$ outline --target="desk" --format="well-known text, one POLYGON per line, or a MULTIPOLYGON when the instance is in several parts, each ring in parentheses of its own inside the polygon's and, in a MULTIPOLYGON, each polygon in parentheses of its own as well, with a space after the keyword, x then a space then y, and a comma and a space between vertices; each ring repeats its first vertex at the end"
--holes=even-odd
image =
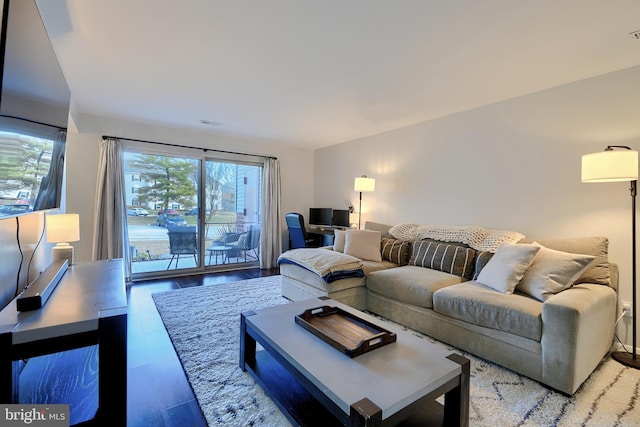
POLYGON ((317 240, 321 246, 329 246, 333 245, 334 241, 334 234, 335 230, 345 230, 345 228, 323 227, 316 227, 312 226, 306 228, 307 234, 310 238, 317 240))
POLYGON ((126 425, 127 379, 127 303, 122 259, 81 263, 70 266, 44 306, 38 310, 17 312, 15 299, 0 312, 0 402, 17 403, 18 387, 16 361, 42 355, 98 344, 98 380, 99 384, 98 411, 94 420, 96 425, 107 425, 122 426, 126 425))

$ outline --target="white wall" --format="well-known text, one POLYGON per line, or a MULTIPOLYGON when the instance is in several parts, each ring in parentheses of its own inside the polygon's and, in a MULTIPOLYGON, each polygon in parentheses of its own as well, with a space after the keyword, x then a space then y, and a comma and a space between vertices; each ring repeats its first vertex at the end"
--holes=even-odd
POLYGON ((313 202, 313 154, 311 150, 298 149, 275 143, 259 143, 249 140, 148 124, 127 122, 120 120, 80 114, 76 114, 73 119, 76 129, 69 129, 67 140, 67 212, 80 214, 81 241, 73 243, 77 261, 86 261, 91 260, 93 236, 93 225, 96 179, 98 164, 98 144, 104 135, 197 147, 201 147, 276 157, 280 160, 281 170, 282 200, 281 207, 284 221, 284 213, 291 211, 305 211, 313 202))
POLYGON ((29 283, 36 279, 42 271, 46 269, 51 263, 51 249, 53 245, 46 242, 46 237, 42 238, 44 225, 44 212, 34 212, 24 215, 0 220, 0 276, 0 309, 15 297, 17 287, 20 292, 29 283))
MULTIPOLYGON (((376 192, 363 194, 363 219, 392 224, 407 222, 423 224, 474 225, 519 231, 532 238, 602 235, 610 238, 610 259, 620 265, 620 294, 623 300, 631 300, 631 200, 628 183, 582 184, 580 178, 581 155, 602 150, 608 145, 627 145, 640 150, 640 67, 635 67, 385 133, 318 150, 315 157, 314 203, 318 206, 340 205, 349 200, 358 208, 358 194, 353 192, 353 178, 365 174, 376 179, 376 192)), ((619 331, 627 343, 631 341, 630 320, 626 319, 619 331)))

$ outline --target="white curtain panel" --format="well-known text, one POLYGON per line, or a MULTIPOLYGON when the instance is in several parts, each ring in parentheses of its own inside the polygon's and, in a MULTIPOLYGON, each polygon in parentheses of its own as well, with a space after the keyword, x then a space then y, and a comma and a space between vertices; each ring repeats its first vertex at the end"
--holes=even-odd
POLYGON ((280 196, 281 190, 280 169, 279 160, 274 158, 266 158, 264 162, 263 173, 263 188, 261 226, 260 253, 260 268, 265 269, 273 268, 277 266, 277 260, 282 250, 280 196))
POLYGON ((94 238, 93 259, 98 260, 118 258, 124 258, 125 277, 128 282, 131 278, 130 249, 128 243, 128 238, 123 167, 121 144, 117 139, 106 139, 99 142, 99 161, 96 193, 94 223, 94 238))

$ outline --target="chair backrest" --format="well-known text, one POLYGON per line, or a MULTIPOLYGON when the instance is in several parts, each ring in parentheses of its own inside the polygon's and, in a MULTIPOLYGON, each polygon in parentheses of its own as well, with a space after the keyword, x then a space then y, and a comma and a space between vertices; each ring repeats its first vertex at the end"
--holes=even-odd
POLYGON ((302 214, 298 213, 287 213, 285 217, 289 233, 290 241, 290 249, 303 248, 307 247, 307 235, 302 214))
POLYGON ((170 254, 174 255, 177 254, 197 254, 197 233, 195 227, 171 227, 168 232, 170 247, 170 254))

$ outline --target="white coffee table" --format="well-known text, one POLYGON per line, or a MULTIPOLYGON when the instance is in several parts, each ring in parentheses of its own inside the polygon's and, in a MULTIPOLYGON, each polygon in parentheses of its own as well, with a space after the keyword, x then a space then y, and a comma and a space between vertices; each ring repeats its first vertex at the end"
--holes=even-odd
POLYGON ((468 426, 469 384, 470 363, 468 359, 445 350, 398 328, 380 321, 341 303, 322 297, 241 313, 240 367, 250 372, 294 425, 322 425, 389 426, 405 421, 410 425, 468 426), (328 344, 296 323, 293 318, 308 309, 325 305, 338 307, 397 334, 396 342, 352 358, 328 344), (434 400, 442 395, 446 396, 444 407, 434 400), (256 341, 265 349, 256 352, 256 341))

